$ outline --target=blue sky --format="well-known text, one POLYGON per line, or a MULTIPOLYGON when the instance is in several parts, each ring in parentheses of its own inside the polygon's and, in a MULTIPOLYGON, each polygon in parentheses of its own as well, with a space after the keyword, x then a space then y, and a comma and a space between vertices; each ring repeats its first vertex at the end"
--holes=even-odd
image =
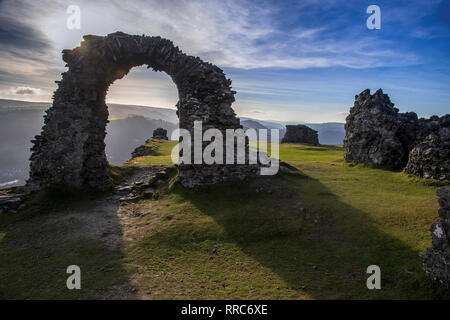
MULTIPOLYGON (((356 94, 367 88, 374 90, 382 88, 401 111, 415 111, 419 116, 442 115, 450 111, 450 1, 427 0, 405 1, 308 0, 300 1, 196 1, 140 1, 59 1, 45 0, 37 2, 0 0, 0 97, 33 101, 49 101, 61 72, 65 70, 60 53, 62 49, 77 47, 83 34, 105 35, 118 30, 136 34, 159 35, 170 39, 186 53, 196 55, 223 68, 237 92, 234 108, 238 115, 267 120, 314 122, 343 121, 356 94), (70 30, 65 27, 68 15, 65 10, 69 4, 79 5, 81 12, 81 30, 70 30), (368 5, 378 5, 381 10, 381 30, 369 30, 366 26, 368 5)), ((112 86, 107 98, 110 102, 137 104, 174 108, 177 98, 176 88, 165 75, 148 71, 144 68, 134 68, 126 78, 118 81, 112 86)))

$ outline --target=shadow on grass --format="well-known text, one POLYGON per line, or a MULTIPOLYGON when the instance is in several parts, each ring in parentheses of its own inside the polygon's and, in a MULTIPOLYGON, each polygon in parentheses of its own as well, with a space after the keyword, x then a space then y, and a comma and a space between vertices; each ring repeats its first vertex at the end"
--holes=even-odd
POLYGON ((26 210, 17 214, 0 215, 0 299, 70 299, 133 298, 123 262, 124 257, 121 239, 121 227, 117 215, 117 205, 107 201, 104 196, 94 195, 91 198, 84 196, 72 198, 62 197, 58 198, 40 199, 42 205, 40 209, 26 210), (67 278, 71 275, 65 272, 70 265, 78 265, 81 270, 81 290, 69 290, 66 285, 67 278))
MULTIPOLYGON (((450 298, 448 293, 426 277, 422 270, 417 251, 411 249, 407 244, 384 232, 368 214, 343 202, 320 182, 291 167, 288 172, 269 178, 257 178, 245 184, 233 184, 199 192, 178 188, 174 192, 197 207, 202 213, 213 218, 225 231, 224 238, 219 241, 236 243, 243 252, 274 272, 293 290, 305 290, 310 297, 321 299, 439 299, 450 298), (382 290, 367 290, 366 281, 369 276, 365 271, 369 265, 378 265, 381 269, 381 278, 382 290)), ((167 234, 155 236, 166 240, 171 237, 170 233, 177 234, 172 228, 161 231, 167 234)))
MULTIPOLYGON (((274 177, 259 177, 247 182, 230 184, 199 190, 189 190, 179 187, 174 188, 173 195, 191 204, 205 217, 212 218, 220 228, 207 223, 177 219, 172 213, 164 221, 164 228, 147 235, 138 249, 142 249, 143 263, 151 263, 186 282, 186 288, 192 285, 182 269, 172 270, 178 255, 188 261, 179 268, 192 267, 193 273, 199 264, 215 267, 217 272, 241 279, 249 277, 248 281, 265 289, 265 295, 252 294, 256 297, 295 297, 303 295, 320 299, 448 299, 450 294, 424 276, 417 254, 409 245, 386 233, 368 214, 343 202, 319 181, 312 178, 290 165, 285 165, 282 173, 274 177), (236 274, 240 269, 227 270, 227 264, 214 265, 214 260, 200 260, 188 250, 202 248, 201 244, 212 239, 223 244, 235 244, 240 251, 277 275, 286 286, 278 289, 272 278, 261 272, 236 274), (381 290, 368 290, 366 286, 366 268, 374 264, 381 267, 381 290), (291 291, 284 296, 281 290, 291 291)), ((139 257, 125 257, 121 234, 121 225, 117 216, 117 205, 104 198, 96 196, 92 199, 76 199, 72 203, 58 198, 41 212, 26 212, 15 215, 0 216, 0 298, 44 299, 135 298, 129 276, 135 271, 129 268, 139 257), (66 267, 73 264, 80 265, 82 272, 82 290, 67 290, 66 285, 66 267)), ((246 293, 241 294, 223 290, 227 298, 246 297, 246 293)), ((198 275, 206 281, 216 274, 198 275)), ((155 284, 168 281, 157 277, 155 284)), ((205 292, 197 292, 193 296, 201 296, 205 292)), ((248 283, 242 282, 239 286, 246 287, 248 283)), ((178 281, 169 285, 179 286, 178 281)), ((219 289, 211 289, 214 295, 219 289)), ((181 216, 189 213, 177 212, 181 216)))

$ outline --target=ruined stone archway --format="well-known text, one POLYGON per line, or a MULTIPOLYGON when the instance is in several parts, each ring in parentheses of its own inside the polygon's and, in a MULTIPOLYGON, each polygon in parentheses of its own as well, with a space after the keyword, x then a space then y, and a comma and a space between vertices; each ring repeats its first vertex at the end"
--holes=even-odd
MULTIPOLYGON (((114 81, 123 77, 135 66, 146 65, 156 71, 163 71, 170 76, 178 88, 179 100, 177 105, 180 127, 193 132, 193 122, 200 119, 203 123, 203 129, 216 128, 220 130, 241 128, 240 122, 231 107, 235 92, 231 90, 231 80, 227 79, 221 69, 196 57, 186 55, 170 41, 159 37, 139 36, 116 32, 105 37, 89 35, 83 37, 84 41, 76 49, 63 51, 63 60, 67 63, 68 71, 63 73, 57 89, 54 94, 52 107, 46 111, 45 122, 42 132, 33 142, 28 185, 34 188, 63 185, 68 187, 81 188, 108 189, 110 185, 107 173, 107 164, 104 139, 108 113, 105 97, 109 87, 114 81)), ((244 165, 208 165, 179 165, 179 180, 186 186, 192 186, 215 183, 233 178, 244 178, 253 172, 254 168, 244 165)))

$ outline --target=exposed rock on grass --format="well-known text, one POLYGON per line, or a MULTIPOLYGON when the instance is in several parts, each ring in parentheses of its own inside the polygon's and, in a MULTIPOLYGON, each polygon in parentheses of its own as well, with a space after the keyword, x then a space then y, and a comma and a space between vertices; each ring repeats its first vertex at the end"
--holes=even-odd
POLYGON ((25 192, 22 187, 10 187, 8 188, 4 188, 0 190, 0 213, 15 213, 26 208, 25 202, 29 198, 29 194, 25 192))
POLYGON ((128 168, 132 169, 132 173, 125 182, 117 186, 115 190, 116 193, 122 197, 118 198, 120 202, 134 202, 143 199, 152 198, 158 185, 166 181, 172 176, 174 175, 176 170, 174 166, 153 165, 155 166, 138 167, 134 166, 128 168))
POLYGON ((432 237, 432 247, 429 247, 426 252, 420 253, 420 257, 423 263, 423 267, 428 277, 441 283, 445 288, 450 289, 450 186, 436 190, 439 200, 440 208, 438 212, 441 219, 439 222, 433 222, 430 229, 432 237))

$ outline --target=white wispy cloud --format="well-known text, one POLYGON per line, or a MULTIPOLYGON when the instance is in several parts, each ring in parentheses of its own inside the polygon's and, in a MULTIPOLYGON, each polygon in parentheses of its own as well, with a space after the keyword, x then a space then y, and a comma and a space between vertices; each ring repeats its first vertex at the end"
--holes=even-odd
POLYGON ((42 96, 42 91, 40 88, 26 87, 11 87, 9 88, 4 88, 0 89, 0 98, 7 99, 19 100, 30 101, 47 101, 49 100, 42 96))
MULTIPOLYGON (((263 68, 283 68, 294 69, 319 68, 341 66, 351 68, 369 68, 385 66, 405 66, 418 63, 419 59, 414 53, 395 50, 395 45, 386 40, 379 39, 369 34, 358 39, 342 36, 349 30, 336 30, 339 17, 331 21, 324 20, 322 26, 308 26, 300 24, 290 29, 280 28, 279 4, 275 3, 267 3, 236 0, 184 1, 136 0, 132 1, 108 0, 91 1, 85 0, 72 1, 56 0, 44 0, 37 2, 18 0, 5 0, 0 3, 0 19, 7 20, 9 26, 9 41, 0 56, 1 70, 5 75, 4 80, 12 81, 15 76, 26 76, 32 81, 46 76, 57 77, 59 72, 64 71, 64 64, 61 59, 61 50, 79 45, 82 35, 87 34, 105 35, 118 30, 135 34, 159 35, 170 39, 188 54, 196 55, 220 66, 246 69, 263 68), (69 4, 79 5, 81 12, 81 30, 68 30, 66 26, 67 14, 66 9, 69 4), (16 41, 10 41, 16 37, 16 41)), ((302 2, 297 8, 299 15, 309 13, 311 4, 332 10, 337 2, 308 0, 302 2)), ((418 37, 428 35, 429 31, 414 30, 418 37)), ((392 19, 396 17, 396 11, 391 11, 385 19, 392 19)), ((397 18, 408 23, 405 14, 397 18)), ((354 29, 359 25, 355 22, 354 29)))
MULTIPOLYGON (((70 48, 78 45, 83 34, 98 34, 103 35, 120 30, 125 32, 137 34, 159 35, 170 39, 188 54, 197 55, 220 66, 247 69, 273 67, 297 69, 317 67, 343 66, 353 68, 364 68, 391 65, 408 65, 416 62, 414 54, 385 49, 390 47, 378 39, 374 40, 369 36, 359 39, 340 37, 339 41, 329 35, 336 35, 335 26, 331 24, 318 27, 297 26, 291 30, 280 29, 277 13, 279 5, 238 0, 182 1, 139 0, 131 1, 89 1, 85 0, 70 2, 80 6, 82 29, 78 31, 68 30, 65 25, 68 14, 64 11, 68 1, 46 0, 34 5, 28 10, 38 16, 30 18, 34 25, 50 39, 55 49, 55 54, 64 48, 70 48), (48 8, 43 16, 42 7, 48 8)), ((312 10, 305 5, 316 2, 308 1, 297 9, 301 15, 307 10, 312 10)), ((6 1, 4 6, 10 2, 6 1)))
MULTIPOLYGON (((417 52, 399 47, 397 43, 388 37, 382 37, 385 24, 396 24, 404 31, 405 37, 428 39, 438 36, 449 36, 439 27, 426 27, 413 24, 431 13, 442 1, 430 0, 431 7, 416 1, 400 10, 393 5, 384 4, 382 12, 382 32, 369 32, 365 27, 365 9, 361 10, 361 16, 347 16, 355 2, 328 0, 304 0, 297 3, 291 17, 285 17, 281 11, 282 3, 241 0, 129 0, 93 0, 42 0, 38 1, 4 0, 0 2, 0 97, 19 97, 12 89, 23 87, 31 87, 40 90, 39 97, 48 101, 56 87, 54 80, 58 80, 65 69, 61 56, 61 50, 79 46, 83 34, 104 35, 118 31, 134 34, 158 35, 170 39, 186 53, 200 57, 221 67, 237 70, 274 69, 294 69, 299 70, 338 67, 349 69, 368 69, 376 67, 401 67, 421 64, 423 58, 417 52), (68 5, 78 5, 81 10, 81 30, 67 30, 66 25, 68 5), (330 14, 328 18, 323 18, 322 14, 330 14), (289 18, 293 19, 292 23, 286 22, 289 18)), ((248 114, 260 109, 268 119, 279 116, 287 119, 296 116, 315 121, 318 114, 331 120, 340 118, 339 112, 348 106, 343 103, 328 105, 323 102, 319 104, 313 99, 296 104, 298 97, 319 96, 324 89, 323 83, 304 78, 300 82, 283 81, 282 77, 257 83, 247 72, 245 77, 232 77, 240 99, 234 105, 239 113, 248 114), (273 103, 274 99, 291 98, 291 102, 273 103), (258 96, 252 101, 248 95, 258 96)), ((108 94, 109 101, 173 107, 176 92, 168 79, 161 78, 151 72, 144 73, 137 70, 113 86, 108 94)), ((332 83, 327 84, 327 90, 336 95, 348 88, 353 91, 342 79, 334 82, 338 89, 331 89, 332 83)), ((345 91, 348 98, 340 100, 350 101, 354 92, 345 91)))
POLYGON ((39 95, 41 91, 39 88, 25 87, 18 87, 13 90, 14 93, 18 95, 39 95))

